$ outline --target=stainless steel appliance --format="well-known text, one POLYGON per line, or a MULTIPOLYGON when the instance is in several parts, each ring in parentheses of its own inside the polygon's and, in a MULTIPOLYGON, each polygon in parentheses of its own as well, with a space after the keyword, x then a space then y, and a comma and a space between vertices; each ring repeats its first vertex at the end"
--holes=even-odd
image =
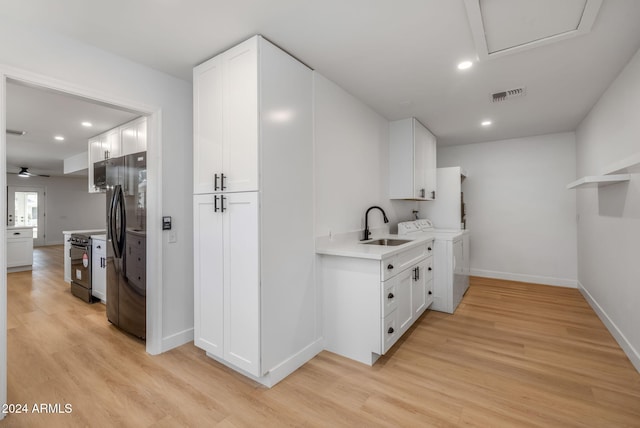
POLYGON ((81 234, 71 234, 69 241, 70 241, 69 255, 71 262, 71 291, 73 295, 89 303, 93 303, 92 290, 92 273, 91 269, 92 265, 91 256, 92 245, 90 236, 81 234))
POLYGON ((94 189, 105 190, 107 182, 106 181, 106 166, 109 161, 103 160, 104 161, 95 162, 93 165, 94 189))
POLYGON ((107 229, 107 317, 112 324, 131 334, 144 339, 146 335, 146 151, 134 154, 106 160, 107 229))

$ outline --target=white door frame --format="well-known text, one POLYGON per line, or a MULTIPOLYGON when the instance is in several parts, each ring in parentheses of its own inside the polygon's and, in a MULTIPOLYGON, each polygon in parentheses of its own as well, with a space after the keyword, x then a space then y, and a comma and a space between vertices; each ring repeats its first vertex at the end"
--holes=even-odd
MULTIPOLYGON (((11 185, 6 186, 7 192, 7 201, 8 205, 7 210, 7 216, 9 212, 9 208, 13 205, 12 198, 9 197, 9 193, 14 192, 27 192, 38 193, 38 216, 37 227, 38 237, 33 242, 34 246, 42 246, 46 244, 45 238, 46 232, 46 186, 33 186, 11 185)), ((15 225, 15 218, 14 223, 15 225)))
MULTIPOLYGON (((2 218, 0 230, 0 311, 0 404, 7 403, 7 319, 6 240, 6 175, 6 83, 9 79, 50 89, 130 110, 147 116, 148 125, 147 148, 147 174, 148 178, 147 199, 147 230, 152 232, 147 235, 147 285, 147 317, 146 352, 154 355, 162 352, 162 245, 161 224, 162 190, 162 145, 161 120, 162 112, 159 107, 143 103, 132 98, 123 98, 68 82, 13 67, 0 64, 0 188, 4 194, 0 199, 0 214, 2 218)), ((0 412, 0 420, 5 415, 0 412)))

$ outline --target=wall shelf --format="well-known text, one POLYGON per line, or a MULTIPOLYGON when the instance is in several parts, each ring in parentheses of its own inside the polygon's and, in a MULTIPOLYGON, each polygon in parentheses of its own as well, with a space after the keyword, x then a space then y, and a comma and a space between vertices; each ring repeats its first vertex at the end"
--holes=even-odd
POLYGON ((567 185, 567 189, 581 188, 588 187, 600 187, 617 183, 628 181, 630 180, 631 176, 630 174, 616 174, 612 175, 585 176, 567 185))

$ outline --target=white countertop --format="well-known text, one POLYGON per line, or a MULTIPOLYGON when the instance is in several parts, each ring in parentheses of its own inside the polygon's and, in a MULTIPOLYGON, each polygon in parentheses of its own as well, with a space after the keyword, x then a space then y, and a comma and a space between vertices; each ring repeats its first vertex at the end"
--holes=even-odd
POLYGON ((26 229, 33 229, 33 226, 7 226, 6 229, 9 230, 26 229))
POLYGON ((90 235, 93 240, 101 240, 106 241, 106 234, 103 233, 103 234, 90 235))
POLYGON ((107 230, 103 229, 91 229, 87 230, 76 230, 64 231, 61 233, 66 234, 71 234, 75 233, 88 235, 99 234, 105 234, 107 230))
POLYGON ((434 239, 434 235, 427 233, 423 233, 418 236, 411 236, 392 234, 385 234, 375 235, 369 240, 384 239, 396 239, 411 240, 411 242, 396 246, 367 245, 359 241, 361 232, 333 236, 332 238, 326 237, 320 237, 316 239, 316 253, 318 254, 369 259, 380 260, 406 250, 410 248, 434 239))

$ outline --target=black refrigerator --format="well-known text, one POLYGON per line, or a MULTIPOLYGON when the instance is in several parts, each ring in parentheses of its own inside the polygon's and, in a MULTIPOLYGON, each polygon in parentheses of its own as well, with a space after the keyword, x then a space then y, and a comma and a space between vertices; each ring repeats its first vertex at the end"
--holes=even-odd
POLYGON ((110 159, 106 163, 107 256, 107 292, 106 307, 107 317, 110 322, 124 331, 142 339, 146 338, 146 171, 146 151, 110 159))

